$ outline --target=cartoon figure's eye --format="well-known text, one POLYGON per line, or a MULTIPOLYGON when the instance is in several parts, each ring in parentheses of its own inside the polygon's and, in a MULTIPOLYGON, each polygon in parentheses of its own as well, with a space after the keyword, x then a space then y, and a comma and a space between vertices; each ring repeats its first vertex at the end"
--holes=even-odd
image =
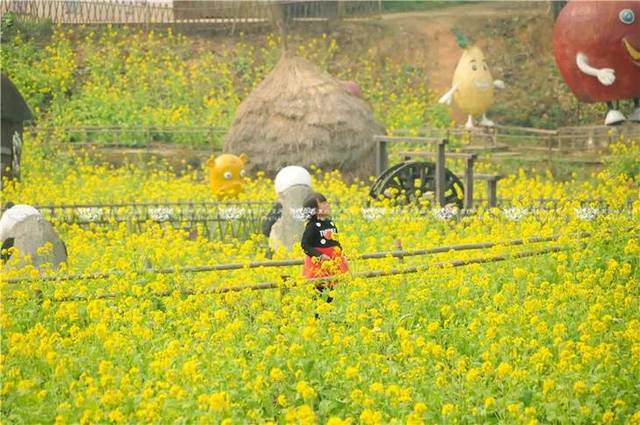
POLYGON ((486 71, 487 71, 487 66, 485 63, 483 66, 483 70, 486 71))
POLYGON ((475 71, 477 70, 477 66, 476 65, 472 65, 472 70, 475 71))
POLYGON ((226 171, 223 175, 224 179, 229 180, 233 177, 233 175, 231 171, 226 171))
POLYGON ((246 173, 244 169, 243 168, 240 172, 240 177, 245 177, 246 173))
POLYGON ((634 12, 630 9, 624 9, 620 11, 619 16, 620 21, 625 24, 632 24, 635 20, 635 16, 634 12))

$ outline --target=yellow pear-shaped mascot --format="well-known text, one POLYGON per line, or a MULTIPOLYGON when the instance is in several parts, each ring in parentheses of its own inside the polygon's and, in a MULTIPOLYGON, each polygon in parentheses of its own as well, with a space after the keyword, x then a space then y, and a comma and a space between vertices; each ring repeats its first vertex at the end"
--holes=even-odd
POLYGON ((452 98, 461 110, 467 114, 468 118, 465 126, 468 130, 474 128, 473 116, 481 116, 480 125, 489 127, 494 126, 493 122, 486 117, 486 113, 493 103, 494 97, 494 88, 504 88, 504 83, 500 80, 493 80, 492 76, 481 48, 474 46, 467 48, 468 42, 462 34, 456 34, 459 46, 465 49, 459 61, 455 70, 451 89, 439 99, 440 103, 451 104, 452 98))

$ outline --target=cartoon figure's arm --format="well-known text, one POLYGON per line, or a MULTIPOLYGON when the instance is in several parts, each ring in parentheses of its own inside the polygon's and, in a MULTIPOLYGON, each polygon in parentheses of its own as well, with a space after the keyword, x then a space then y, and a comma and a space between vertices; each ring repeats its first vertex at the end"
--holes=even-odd
POLYGON ((494 80, 493 84, 495 88, 502 89, 506 88, 505 87, 505 83, 501 80, 494 80))
POLYGON ((615 80, 615 71, 610 68, 604 68, 598 69, 593 67, 589 65, 587 56, 583 53, 578 53, 576 56, 576 63, 581 72, 586 74, 597 78, 602 85, 608 86, 613 84, 615 80))
POLYGON ((438 102, 441 103, 445 103, 450 105, 454 94, 458 87, 454 84, 451 89, 440 98, 438 102))

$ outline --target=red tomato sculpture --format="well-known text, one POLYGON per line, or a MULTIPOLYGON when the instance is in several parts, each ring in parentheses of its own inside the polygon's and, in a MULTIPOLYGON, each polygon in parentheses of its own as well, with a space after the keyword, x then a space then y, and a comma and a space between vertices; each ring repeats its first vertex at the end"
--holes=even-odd
POLYGON ((609 111, 605 120, 605 124, 617 124, 625 120, 624 115, 613 107, 613 101, 628 99, 634 99, 635 109, 629 119, 640 123, 640 1, 598 1, 570 0, 559 15, 554 28, 553 45, 557 65, 566 82, 578 99, 584 102, 607 102, 609 111))

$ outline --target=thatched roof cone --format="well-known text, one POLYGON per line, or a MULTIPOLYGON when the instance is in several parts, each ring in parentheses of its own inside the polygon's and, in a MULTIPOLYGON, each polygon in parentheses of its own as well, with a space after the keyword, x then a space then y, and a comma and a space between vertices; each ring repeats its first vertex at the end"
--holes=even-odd
POLYGON ((374 173, 375 152, 372 136, 376 134, 384 134, 384 127, 374 119, 372 111, 366 102, 350 93, 341 81, 331 76, 303 58, 285 54, 273 70, 239 106, 234 122, 225 138, 224 147, 225 152, 242 152, 248 155, 251 169, 274 173, 284 166, 294 164, 308 167, 313 164, 327 171, 337 169, 348 175, 366 177, 374 173))

